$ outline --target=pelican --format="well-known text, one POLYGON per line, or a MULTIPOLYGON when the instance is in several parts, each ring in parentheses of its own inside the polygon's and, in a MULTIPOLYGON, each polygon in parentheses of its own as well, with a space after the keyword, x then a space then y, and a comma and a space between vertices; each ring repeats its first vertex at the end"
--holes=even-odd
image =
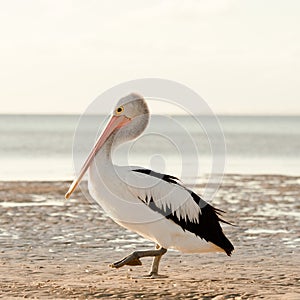
POLYGON ((141 257, 154 257, 149 276, 153 278, 159 277, 158 271, 161 258, 170 248, 186 253, 225 252, 229 257, 235 248, 223 233, 220 222, 229 223, 221 219, 221 215, 224 211, 218 209, 206 202, 198 195, 183 185, 179 179, 173 176, 159 173, 145 168, 133 166, 118 166, 113 164, 112 159, 113 152, 120 144, 137 138, 146 129, 150 114, 146 101, 142 96, 133 92, 119 100, 106 127, 100 135, 77 176, 74 180, 65 196, 67 200, 80 182, 88 169, 88 189, 90 194, 102 207, 107 214, 118 224, 154 242, 156 247, 152 250, 135 251, 119 261, 112 263, 110 267, 119 268, 126 265, 132 266, 141 265, 141 257))

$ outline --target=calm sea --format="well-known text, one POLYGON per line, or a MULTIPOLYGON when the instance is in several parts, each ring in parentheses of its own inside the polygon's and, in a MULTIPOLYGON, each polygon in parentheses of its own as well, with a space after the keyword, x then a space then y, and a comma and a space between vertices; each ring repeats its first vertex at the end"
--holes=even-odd
MULTIPOLYGON (((74 172, 72 150, 73 138, 80 116, 54 115, 0 115, 0 180, 69 180, 73 178, 74 172)), ((226 173, 273 174, 300 175, 300 116, 291 117, 281 116, 272 117, 260 116, 243 117, 221 116, 219 119, 225 139, 226 149, 226 173)), ((115 155, 115 161, 120 164, 138 165, 152 168, 158 171, 170 173, 180 177, 188 177, 189 170, 191 170, 191 176, 195 176, 194 172, 196 164, 199 175, 209 173, 212 166, 213 157, 211 149, 213 139, 221 137, 209 125, 212 120, 208 117, 202 117, 202 128, 192 118, 184 116, 169 117, 153 116, 145 135, 132 144, 120 148, 115 155)), ((80 127, 79 132, 88 138, 95 135, 95 130, 101 129, 104 117, 90 116, 90 124, 85 128, 80 127)), ((80 152, 83 160, 94 140, 89 139, 85 143, 83 138, 80 146, 75 149, 76 155, 80 152)), ((223 156, 222 143, 220 143, 221 152, 217 155, 223 156)))

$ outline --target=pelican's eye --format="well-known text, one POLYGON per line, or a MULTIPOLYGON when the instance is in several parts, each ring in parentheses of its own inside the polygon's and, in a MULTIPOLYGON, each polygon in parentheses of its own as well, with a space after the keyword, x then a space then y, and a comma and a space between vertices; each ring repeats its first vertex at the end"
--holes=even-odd
POLYGON ((117 108, 115 112, 116 112, 117 115, 119 115, 124 111, 124 107, 122 106, 121 106, 117 108))

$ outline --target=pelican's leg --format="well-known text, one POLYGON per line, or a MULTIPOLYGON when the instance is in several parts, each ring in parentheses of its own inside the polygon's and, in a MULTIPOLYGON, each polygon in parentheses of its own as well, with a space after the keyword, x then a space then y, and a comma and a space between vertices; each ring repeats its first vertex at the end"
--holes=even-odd
POLYGON ((114 263, 110 265, 112 268, 119 268, 125 265, 132 265, 130 266, 137 265, 142 265, 142 263, 139 258, 146 257, 154 257, 154 259, 158 257, 159 257, 159 259, 155 261, 155 268, 159 269, 158 268, 158 266, 161 256, 167 252, 167 249, 161 247, 158 249, 152 250, 136 251, 127 256, 121 260, 114 263))
MULTIPOLYGON (((155 256, 153 259, 153 260, 150 273, 149 276, 149 277, 153 278, 162 277, 166 277, 168 276, 160 275, 158 274, 159 264, 162 257, 166 252, 165 250, 165 252, 158 256, 155 256)), ((160 245, 156 244, 156 249, 160 249, 160 245)))

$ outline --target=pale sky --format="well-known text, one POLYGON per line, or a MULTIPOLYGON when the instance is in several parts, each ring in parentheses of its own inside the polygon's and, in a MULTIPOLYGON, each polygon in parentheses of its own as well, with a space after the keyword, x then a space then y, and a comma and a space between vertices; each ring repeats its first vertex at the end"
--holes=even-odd
POLYGON ((167 1, 147 0, 106 1, 62 0, 0 0, 0 33, 1 39, 0 54, 0 113, 82 113, 89 104, 101 93, 119 83, 138 78, 153 77, 164 78, 180 82, 193 89, 206 100, 214 111, 219 114, 300 114, 300 1, 296 0, 171 0, 167 1))

